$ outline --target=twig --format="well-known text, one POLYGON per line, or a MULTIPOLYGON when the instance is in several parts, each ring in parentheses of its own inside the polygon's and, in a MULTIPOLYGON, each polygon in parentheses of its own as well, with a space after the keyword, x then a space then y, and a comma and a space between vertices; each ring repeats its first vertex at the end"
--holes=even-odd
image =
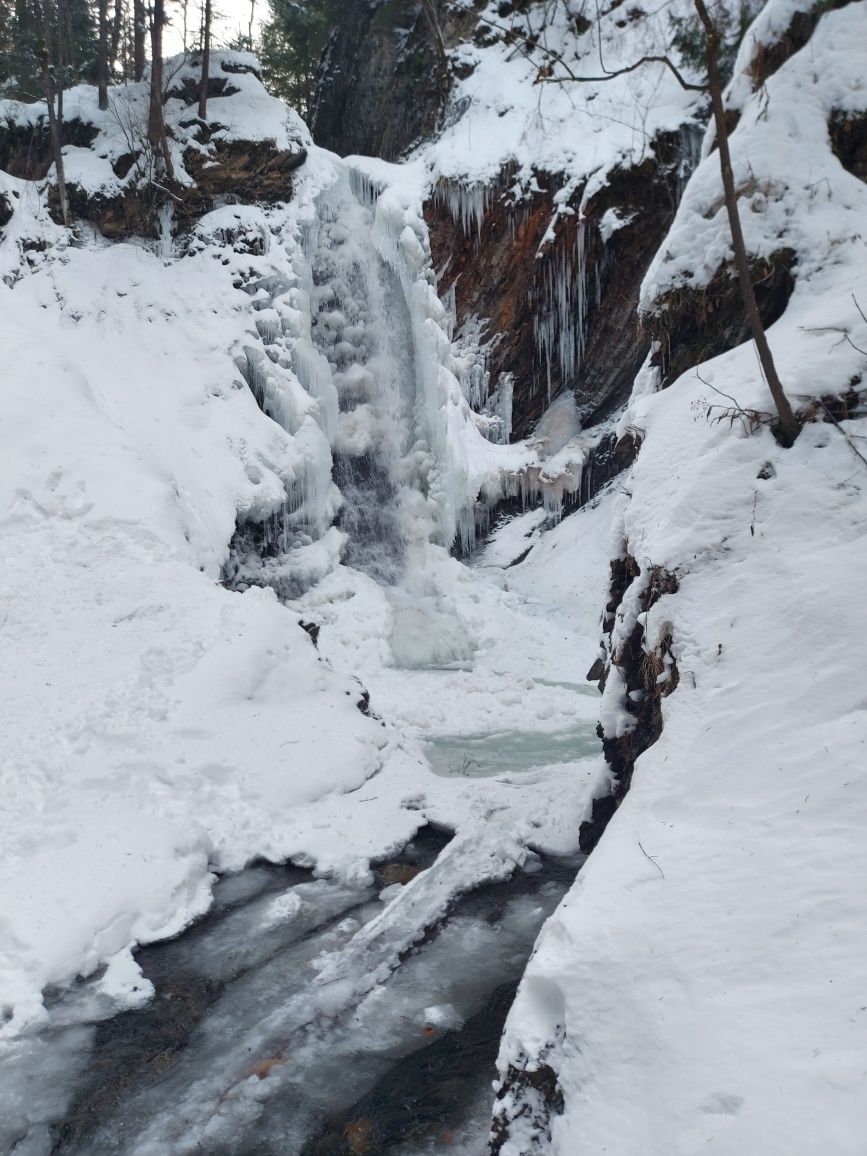
POLYGON ((654 857, 648 854, 639 840, 637 844, 644 855, 656 868, 663 879, 665 878, 664 872, 654 857))
POLYGON ((172 192, 172 191, 155 180, 151 179, 151 184, 156 188, 170 196, 178 203, 182 203, 182 199, 172 192))
MULTIPOLYGON (((867 356, 867 350, 862 349, 853 342, 846 329, 840 326, 827 326, 811 327, 801 326, 802 331, 807 332, 815 332, 819 333, 826 332, 833 332, 841 334, 841 341, 845 341, 849 343, 851 347, 864 356, 867 356)), ((832 348, 841 343, 838 341, 832 348)))
POLYGON ((867 467, 867 458, 865 458, 854 444, 852 439, 836 417, 831 411, 822 399, 818 399, 820 404, 827 415, 844 438, 852 451, 861 462, 867 467))

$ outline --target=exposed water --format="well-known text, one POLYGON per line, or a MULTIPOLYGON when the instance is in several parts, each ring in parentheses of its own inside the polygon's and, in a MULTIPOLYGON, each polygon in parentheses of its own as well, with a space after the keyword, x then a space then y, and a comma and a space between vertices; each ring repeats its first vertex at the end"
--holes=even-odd
POLYGON ((415 1156, 441 1148, 481 1156, 485 1149, 497 1044, 507 1010, 539 929, 573 879, 579 862, 536 859, 507 882, 478 888, 463 897, 402 956, 398 966, 365 985, 360 974, 324 983, 328 961, 394 902, 396 894, 438 857, 447 837, 425 829, 397 860, 379 866, 373 884, 348 887, 291 867, 255 866, 216 885, 214 906, 205 918, 174 940, 142 949, 136 958, 156 994, 143 1008, 90 1024, 85 1017, 87 983, 57 999, 50 1012, 53 1027, 29 1047, 48 1049, 71 1077, 62 1095, 35 1089, 28 1107, 28 1127, 8 1150, 28 1154, 163 1156, 195 1152, 218 1156, 332 1156, 375 1153, 415 1156))

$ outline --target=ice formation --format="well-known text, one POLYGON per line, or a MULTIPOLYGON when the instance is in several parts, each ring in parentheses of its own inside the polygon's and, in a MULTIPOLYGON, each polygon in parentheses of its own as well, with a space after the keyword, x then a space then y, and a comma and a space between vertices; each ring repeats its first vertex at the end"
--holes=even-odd
MULTIPOLYGON (((565 380, 572 381, 580 367, 586 339, 588 306, 587 299, 586 219, 582 216, 578 220, 573 244, 558 244, 550 256, 541 255, 540 260, 544 261, 538 300, 535 304, 533 319, 537 356, 547 375, 548 397, 551 401, 551 372, 555 359, 565 380)), ((597 278, 596 286, 597 302, 600 291, 600 284, 597 278)))

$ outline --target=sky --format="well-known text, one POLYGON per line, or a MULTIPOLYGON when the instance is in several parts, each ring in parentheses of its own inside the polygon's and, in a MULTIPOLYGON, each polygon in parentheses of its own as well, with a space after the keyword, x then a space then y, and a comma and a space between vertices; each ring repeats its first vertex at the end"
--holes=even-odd
MULTIPOLYGON (((251 6, 251 0, 213 0, 214 20, 214 40, 217 45, 230 39, 240 30, 246 33, 249 25, 251 6)), ((183 27, 182 4, 170 2, 167 6, 167 11, 171 21, 164 33, 165 52, 169 54, 181 51, 183 47, 183 27)), ((197 0, 189 0, 188 11, 189 37, 193 37, 200 18, 200 6, 197 0)), ((254 0, 254 34, 268 13, 268 0, 254 0)))

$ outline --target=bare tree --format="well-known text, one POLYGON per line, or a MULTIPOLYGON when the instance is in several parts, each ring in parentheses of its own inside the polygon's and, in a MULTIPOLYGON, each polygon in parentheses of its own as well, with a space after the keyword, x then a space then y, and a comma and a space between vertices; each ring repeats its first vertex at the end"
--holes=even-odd
POLYGON ((113 74, 118 62, 124 21, 124 0, 115 0, 113 17, 111 24, 108 71, 110 76, 113 74))
POLYGON ((163 30, 166 23, 165 0, 153 0, 151 15, 151 74, 149 100, 148 129, 148 140, 156 163, 161 159, 166 175, 173 179, 173 167, 166 137, 163 107, 163 82, 164 70, 163 47, 163 30))
POLYGON ((203 7, 203 29, 201 79, 199 95, 198 116, 200 120, 205 120, 207 115, 207 104, 209 80, 211 31, 212 17, 212 0, 205 0, 203 7))
POLYGON ((793 444, 801 430, 783 389, 767 339, 754 291, 739 213, 737 192, 733 174, 729 144, 729 135, 723 100, 723 84, 719 66, 722 37, 703 0, 694 0, 694 5, 705 32, 705 58, 712 109, 714 119, 725 204, 731 233, 735 265, 744 309, 764 374, 778 413, 781 438, 787 446, 793 444))
POLYGON ((248 26, 248 46, 250 50, 252 50, 254 41, 253 36, 256 0, 250 0, 250 14, 248 26))

